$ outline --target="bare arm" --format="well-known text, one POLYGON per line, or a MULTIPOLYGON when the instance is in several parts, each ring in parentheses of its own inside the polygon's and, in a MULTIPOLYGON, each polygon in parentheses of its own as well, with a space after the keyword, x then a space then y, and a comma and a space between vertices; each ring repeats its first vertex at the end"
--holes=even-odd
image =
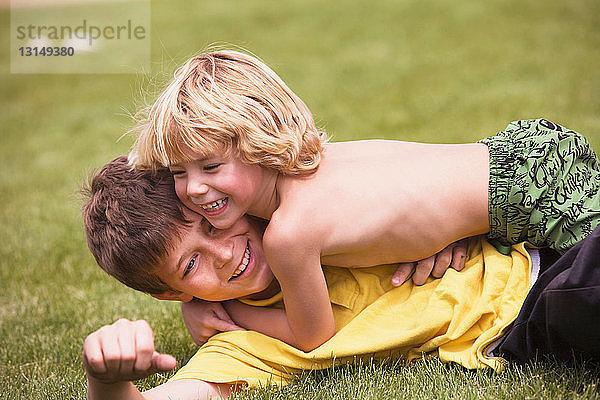
POLYGON ((198 300, 188 303, 182 303, 182 314, 188 331, 196 344, 201 345, 214 335, 221 332, 246 329, 255 331, 291 344, 293 339, 287 320, 285 310, 271 308, 250 306, 236 300, 232 300, 214 303, 198 300), (222 313, 208 316, 202 308, 203 303, 217 305, 223 309, 222 313))
POLYGON ((155 352, 153 333, 146 321, 132 321, 121 319, 114 323, 103 327, 89 335, 84 342, 82 357, 88 380, 88 400, 95 400, 158 400, 175 398, 185 400, 194 400, 224 397, 228 397, 232 386, 224 384, 219 385, 201 381, 189 379, 169 382, 142 393, 136 387, 131 381, 143 378, 160 371, 172 370, 176 366, 176 361, 172 356, 155 352))
MULTIPOLYGON (((320 322, 311 322, 313 319, 317 321, 324 318, 316 314, 316 309, 317 305, 313 306, 307 304, 306 318, 307 322, 299 321, 298 324, 306 324, 299 327, 299 329, 306 329, 306 332, 300 332, 300 335, 293 333, 287 311, 283 309, 251 306, 240 302, 236 300, 232 300, 221 303, 233 321, 238 325, 248 330, 252 330, 280 340, 304 351, 309 351, 317 347, 329 339, 333 334, 335 327, 333 320, 333 316, 331 313, 331 331, 320 329, 315 325, 320 322), (305 342, 300 342, 303 338, 307 338, 305 342)), ((328 315, 328 311, 332 313, 327 291, 327 306, 325 317, 326 319, 328 315)), ((315 297, 314 290, 306 293, 304 297, 309 297, 309 301, 315 297)), ((323 325, 327 324, 329 321, 325 319, 323 325)))
POLYGON ((283 296, 286 318, 277 319, 277 328, 284 336, 282 340, 303 351, 309 351, 319 346, 332 337, 335 331, 335 323, 327 286, 320 262, 320 255, 315 246, 303 242, 302 238, 307 236, 295 232, 290 235, 273 235, 272 231, 264 236, 263 243, 265 254, 272 271, 279 283, 283 296))
POLYGON ((289 327, 285 310, 273 308, 251 306, 236 300, 232 300, 221 303, 233 321, 238 325, 248 330, 255 331, 280 340, 292 345, 293 337, 289 327))

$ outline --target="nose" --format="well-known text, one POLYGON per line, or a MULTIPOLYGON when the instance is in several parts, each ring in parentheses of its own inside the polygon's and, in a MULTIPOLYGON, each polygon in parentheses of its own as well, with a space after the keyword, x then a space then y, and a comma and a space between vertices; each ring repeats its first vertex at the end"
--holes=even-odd
POLYGON ((197 197, 205 194, 209 191, 209 186, 204 182, 200 175, 193 172, 188 172, 187 174, 186 191, 187 195, 191 197, 197 197))
POLYGON ((229 240, 223 240, 221 241, 215 241, 212 251, 214 265, 216 269, 220 269, 232 262, 234 254, 234 248, 233 243, 229 240))

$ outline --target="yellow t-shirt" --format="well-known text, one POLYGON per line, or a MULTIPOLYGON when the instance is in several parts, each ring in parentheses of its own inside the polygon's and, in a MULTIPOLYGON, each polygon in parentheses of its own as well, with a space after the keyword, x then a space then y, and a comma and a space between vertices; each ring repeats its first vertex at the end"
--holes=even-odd
MULTIPOLYGON (((197 379, 215 383, 246 382, 250 386, 263 386, 269 384, 286 384, 292 375, 304 370, 325 368, 335 363, 342 363, 366 358, 401 357, 411 360, 426 355, 434 355, 446 362, 455 362, 467 368, 491 368, 500 372, 506 363, 502 358, 485 356, 485 348, 498 338, 516 317, 528 292, 531 260, 523 244, 513 246, 510 255, 502 255, 483 238, 475 238, 470 241, 465 268, 460 272, 449 269, 441 279, 430 279, 425 285, 415 286, 410 281, 395 289, 390 282, 397 265, 387 265, 357 269, 323 267, 327 282, 336 325, 336 333, 331 339, 316 349, 306 353, 275 339, 253 331, 236 331, 219 333, 211 338, 171 379, 197 379)), ((269 301, 251 304, 282 307, 281 295, 269 301)))

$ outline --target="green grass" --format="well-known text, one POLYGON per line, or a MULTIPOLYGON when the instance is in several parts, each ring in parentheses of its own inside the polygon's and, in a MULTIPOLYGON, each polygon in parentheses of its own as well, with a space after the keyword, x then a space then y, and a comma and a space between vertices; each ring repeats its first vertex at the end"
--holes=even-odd
MULTIPOLYGON (((319 124, 337 140, 388 138, 433 142, 465 142, 494 134, 512 120, 542 116, 586 134, 597 151, 600 147, 600 3, 595 0, 494 0, 483 2, 439 0, 411 1, 384 0, 376 1, 205 1, 197 3, 180 0, 152 2, 152 72, 147 75, 21 75, 9 73, 9 11, 0 9, 0 94, 1 119, 0 132, 0 388, 0 399, 85 399, 85 381, 78 357, 86 334, 121 317, 148 319, 156 332, 159 349, 174 354, 183 363, 195 350, 185 333, 177 304, 161 303, 119 285, 99 270, 87 250, 81 224, 77 191, 89 172, 130 148, 131 138, 117 139, 133 125, 129 116, 167 80, 174 66, 211 43, 230 43, 247 48, 268 62, 312 109, 319 124)), ((583 367, 537 365, 530 368, 511 368, 501 376, 444 365, 434 360, 405 367, 365 365, 309 374, 281 391, 261 390, 242 395, 246 398, 524 398, 598 398, 597 370, 583 367)), ((147 388, 166 379, 160 375, 140 383, 147 388)))
POLYGON ((466 372, 460 367, 453 365, 444 365, 437 358, 405 366, 391 364, 358 364, 343 368, 329 369, 322 372, 303 375, 295 384, 280 390, 271 389, 246 393, 239 397, 243 399, 259 399, 270 400, 296 398, 301 399, 330 399, 340 400, 371 399, 457 399, 464 400, 495 399, 576 399, 599 398, 598 376, 582 365, 571 368, 538 364, 524 367, 511 367, 500 376, 488 371, 476 371, 466 372))

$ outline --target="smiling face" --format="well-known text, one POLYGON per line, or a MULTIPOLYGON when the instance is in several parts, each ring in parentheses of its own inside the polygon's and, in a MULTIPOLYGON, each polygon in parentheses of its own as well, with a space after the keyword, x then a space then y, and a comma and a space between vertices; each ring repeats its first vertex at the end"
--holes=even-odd
POLYGON ((225 229, 230 227, 254 206, 255 202, 259 195, 261 185, 264 180, 265 171, 260 166, 247 164, 234 157, 212 156, 169 166, 175 180, 175 189, 178 197, 188 208, 206 217, 213 226, 219 229, 225 229))
POLYGON ((181 293, 168 297, 155 296, 166 299, 189 301, 194 297, 209 301, 220 301, 246 297, 262 292, 275 283, 274 277, 266 261, 262 246, 262 237, 265 225, 259 220, 243 217, 237 220, 231 228, 224 230, 213 229, 202 216, 189 212, 186 217, 192 221, 192 228, 183 233, 181 241, 175 241, 174 248, 167 258, 165 264, 157 269, 156 273, 168 286, 181 293))

